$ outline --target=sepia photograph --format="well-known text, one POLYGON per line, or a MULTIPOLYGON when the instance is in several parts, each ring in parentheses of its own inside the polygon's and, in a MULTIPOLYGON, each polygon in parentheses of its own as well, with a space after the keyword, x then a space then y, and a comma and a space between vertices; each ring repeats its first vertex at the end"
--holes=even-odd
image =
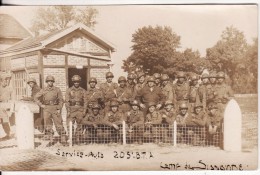
POLYGON ((158 5, 124 5, 74 6, 70 5, 42 6, 0 6, 0 13, 0 171, 176 171, 180 170, 191 171, 245 171, 258 169, 258 14, 258 4, 190 4, 158 5))

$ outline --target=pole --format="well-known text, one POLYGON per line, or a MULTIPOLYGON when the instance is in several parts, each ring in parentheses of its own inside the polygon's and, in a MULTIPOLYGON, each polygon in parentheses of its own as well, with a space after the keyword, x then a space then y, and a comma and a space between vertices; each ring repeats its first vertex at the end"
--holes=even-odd
POLYGON ((126 125, 124 120, 123 122, 123 130, 122 128, 123 132, 123 145, 126 145, 126 125))
POLYGON ((173 128, 173 135, 172 133, 173 137, 173 146, 175 147, 177 144, 177 123, 178 122, 174 121, 173 128))
POLYGON ((71 120, 69 123, 69 147, 72 147, 72 143, 73 145, 72 140, 72 135, 73 131, 72 122, 71 120))

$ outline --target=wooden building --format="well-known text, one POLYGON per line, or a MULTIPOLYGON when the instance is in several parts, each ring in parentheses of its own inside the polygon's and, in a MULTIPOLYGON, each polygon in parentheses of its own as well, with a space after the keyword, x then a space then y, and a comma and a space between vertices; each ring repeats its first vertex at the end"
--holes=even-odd
POLYGON ((105 73, 109 71, 109 62, 111 62, 111 53, 115 51, 115 47, 109 42, 99 36, 92 30, 83 24, 78 24, 71 27, 56 31, 43 36, 35 37, 31 37, 20 42, 3 51, 0 52, 0 61, 1 59, 0 71, 11 71, 12 75, 12 84, 15 90, 16 101, 29 94, 30 94, 28 86, 26 84, 28 77, 35 77, 41 87, 45 87, 45 77, 48 75, 53 75, 56 81, 55 86, 60 87, 64 95, 67 87, 72 86, 71 77, 76 74, 80 75, 84 81, 83 80, 82 85, 86 90, 89 83, 87 83, 90 77, 96 77, 99 83, 105 80, 105 73))

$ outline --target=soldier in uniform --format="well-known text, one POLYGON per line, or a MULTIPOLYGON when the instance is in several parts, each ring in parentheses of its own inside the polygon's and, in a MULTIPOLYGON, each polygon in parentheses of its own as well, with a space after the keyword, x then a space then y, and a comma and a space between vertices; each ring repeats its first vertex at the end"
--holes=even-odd
POLYGON ((127 87, 126 84, 126 78, 124 76, 120 76, 118 80, 119 87, 116 90, 116 94, 117 100, 119 104, 119 110, 124 113, 130 110, 131 109, 130 105, 130 101, 133 101, 134 99, 133 94, 133 90, 132 92, 131 87, 127 87))
POLYGON ((199 92, 200 101, 203 105, 203 109, 206 110, 207 104, 207 92, 210 85, 209 86, 208 74, 204 73, 203 73, 201 77, 202 84, 200 86, 198 90, 199 92))
POLYGON ((177 116, 176 117, 176 121, 178 126, 177 129, 177 142, 180 143, 180 142, 182 143, 186 143, 187 137, 187 133, 186 124, 188 119, 190 115, 188 108, 188 105, 184 102, 182 102, 179 106, 179 112, 177 116))
POLYGON ((125 113, 125 120, 128 134, 130 135, 130 139, 134 141, 136 141, 140 144, 144 143, 143 142, 143 138, 144 126, 143 128, 144 122, 144 115, 142 111, 140 110, 140 106, 138 101, 136 100, 134 100, 131 104, 132 109, 129 111, 125 113), (132 138, 133 135, 133 140, 132 138))
POLYGON ((111 101, 110 106, 111 110, 110 111, 106 113, 104 120, 105 124, 108 126, 113 127, 110 129, 112 129, 110 133, 110 141, 111 143, 118 142, 116 143, 121 142, 122 133, 122 129, 119 128, 123 125, 122 124, 124 117, 123 113, 119 111, 119 103, 116 101, 111 101))
POLYGON ((84 128, 85 128, 83 134, 84 132, 85 138, 90 138, 91 143, 96 141, 100 143, 104 141, 104 137, 105 135, 103 131, 105 129, 99 126, 105 124, 104 119, 104 115, 101 115, 100 112, 101 107, 98 103, 94 103, 92 106, 92 112, 86 114, 85 118, 83 118, 82 122, 81 122, 84 128))
POLYGON ((134 97, 136 97, 136 96, 142 88, 145 88, 143 87, 147 84, 146 83, 145 73, 141 72, 140 71, 137 75, 137 84, 135 85, 134 92, 134 97))
POLYGON ((61 137, 61 142, 62 144, 66 144, 67 140, 66 139, 66 134, 65 129, 64 129, 62 120, 61 111, 64 102, 60 88, 54 86, 53 84, 55 81, 54 77, 50 75, 49 74, 46 78, 47 87, 41 90, 36 94, 34 99, 37 104, 43 109, 43 115, 44 121, 45 133, 50 139, 49 146, 50 146, 54 143, 53 138, 54 132, 52 128, 53 122, 56 128, 56 129, 61 137))
POLYGON ((136 97, 136 99, 140 102, 141 102, 140 106, 144 111, 145 115, 146 115, 148 106, 149 105, 147 104, 152 102, 156 104, 157 111, 158 110, 163 106, 161 105, 165 102, 165 98, 166 98, 162 92, 161 88, 155 85, 155 78, 152 76, 147 79, 147 83, 148 85, 144 87, 144 88, 140 90, 136 97))
POLYGON ((188 102, 189 92, 189 84, 186 80, 186 76, 185 76, 184 72, 179 72, 177 75, 177 81, 174 85, 173 87, 173 91, 174 105, 175 103, 177 107, 177 109, 179 105, 184 102, 188 102))
POLYGON ((145 124, 145 137, 146 135, 150 136, 151 135, 153 139, 156 144, 160 142, 162 132, 161 131, 161 126, 159 126, 162 122, 162 117, 159 111, 156 110, 156 103, 152 102, 151 102, 149 103, 148 104, 148 114, 146 116, 144 126, 145 124))
POLYGON ((135 84, 136 75, 133 73, 129 73, 127 77, 127 82, 126 86, 130 89, 132 93, 134 92, 135 84))
MULTIPOLYGON (((10 111, 11 105, 10 103, 10 107, 4 106, 0 106, 0 121, 2 125, 4 131, 6 135, 0 139, 0 141, 3 140, 11 139, 11 130, 9 122, 9 117, 10 117, 12 113, 10 111)), ((13 90, 8 85, 8 81, 7 83, 8 76, 4 76, 1 78, 2 80, 0 88, 0 102, 3 102, 8 103, 12 98, 12 92, 13 90)))
MULTIPOLYGON (((189 90, 189 100, 188 98, 190 107, 191 110, 195 109, 194 108, 194 104, 195 106, 196 101, 199 101, 199 93, 198 88, 199 90, 199 86, 198 82, 199 78, 198 76, 194 74, 194 75, 191 76, 191 80, 189 90)), ((191 112, 193 112, 192 110, 191 112)))
POLYGON ((118 86, 117 84, 112 82, 112 80, 114 77, 113 73, 111 72, 107 72, 106 74, 106 78, 107 82, 100 84, 100 89, 103 93, 104 97, 105 108, 105 112, 108 112, 110 107, 109 108, 110 102, 110 101, 116 98, 116 90, 118 86))
MULTIPOLYGON (((216 145, 217 147, 217 142, 218 141, 214 142, 214 137, 217 133, 222 131, 223 117, 222 112, 220 112, 216 104, 212 102, 208 105, 208 115, 206 123, 206 129, 207 131, 206 136, 206 140, 207 144, 212 145, 216 145)), ((222 145, 221 136, 219 140, 218 146, 220 146, 222 145)))
POLYGON ((169 82, 169 76, 167 74, 163 74, 161 77, 161 86, 162 92, 166 98, 166 100, 172 101, 173 103, 173 91, 172 86, 169 82))
POLYGON ((77 145, 80 141, 80 137, 82 133, 82 127, 81 122, 84 117, 85 117, 87 109, 86 95, 86 91, 81 86, 80 88, 81 77, 78 75, 74 75, 72 78, 73 86, 68 89, 67 89, 65 97, 65 104, 67 111, 67 126, 69 126, 69 122, 72 122, 72 124, 77 123, 76 134, 75 132, 76 143, 77 145))
POLYGON ((205 97, 207 97, 206 102, 207 105, 212 102, 214 102, 215 97, 216 95, 216 91, 215 93, 216 89, 216 74, 215 72, 211 72, 209 76, 209 85, 207 87, 207 93, 206 91, 207 96, 205 97))
POLYGON ((153 75, 155 79, 155 82, 156 86, 160 87, 161 83, 160 85, 161 81, 161 75, 158 73, 154 73, 153 75))
POLYGON ((216 96, 215 97, 214 101, 217 105, 220 111, 223 112, 224 112, 225 107, 227 103, 230 99, 234 97, 233 91, 232 91, 231 87, 224 82, 225 78, 225 76, 224 72, 219 72, 217 75, 217 83, 215 91, 216 96))
MULTIPOLYGON (((21 100, 30 101, 34 101, 35 94, 36 95, 41 89, 37 84, 36 79, 31 77, 31 78, 28 79, 27 84, 30 86, 31 90, 31 96, 29 97, 23 97, 23 99, 21 100)), ((34 125, 35 129, 37 129, 41 132, 45 131, 44 130, 44 121, 41 115, 41 110, 39 113, 35 113, 34 116, 34 125)))
MULTIPOLYGON (((103 92, 99 89, 96 88, 97 80, 96 78, 92 77, 89 80, 89 86, 90 86, 88 90, 86 92, 87 111, 89 113, 93 112, 92 111, 92 105, 98 103, 101 107, 104 103, 104 97, 103 92)), ((100 109, 100 113, 103 114, 104 114, 104 111, 100 109)))

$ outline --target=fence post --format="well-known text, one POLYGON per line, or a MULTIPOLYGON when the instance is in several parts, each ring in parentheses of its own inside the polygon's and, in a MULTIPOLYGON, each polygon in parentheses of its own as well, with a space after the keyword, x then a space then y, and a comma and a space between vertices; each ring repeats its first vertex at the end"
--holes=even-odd
POLYGON ((123 145, 126 145, 126 126, 125 121, 123 121, 122 126, 123 126, 122 131, 123 129, 123 145))
POLYGON ((242 143, 241 137, 242 127, 242 114, 239 106, 235 99, 233 99, 229 101, 225 109, 224 116, 224 140, 223 138, 224 144, 224 150, 227 151, 241 151, 242 143))
POLYGON ((23 104, 22 103, 18 110, 15 114, 16 122, 16 130, 17 144, 19 149, 34 149, 34 119, 33 114, 27 105, 23 104))
POLYGON ((73 145, 72 140, 72 136, 73 130, 72 125, 72 121, 70 121, 69 124, 69 147, 72 147, 72 143, 73 145))
POLYGON ((178 122, 174 121, 173 128, 173 146, 176 146, 177 144, 177 123, 178 122))

